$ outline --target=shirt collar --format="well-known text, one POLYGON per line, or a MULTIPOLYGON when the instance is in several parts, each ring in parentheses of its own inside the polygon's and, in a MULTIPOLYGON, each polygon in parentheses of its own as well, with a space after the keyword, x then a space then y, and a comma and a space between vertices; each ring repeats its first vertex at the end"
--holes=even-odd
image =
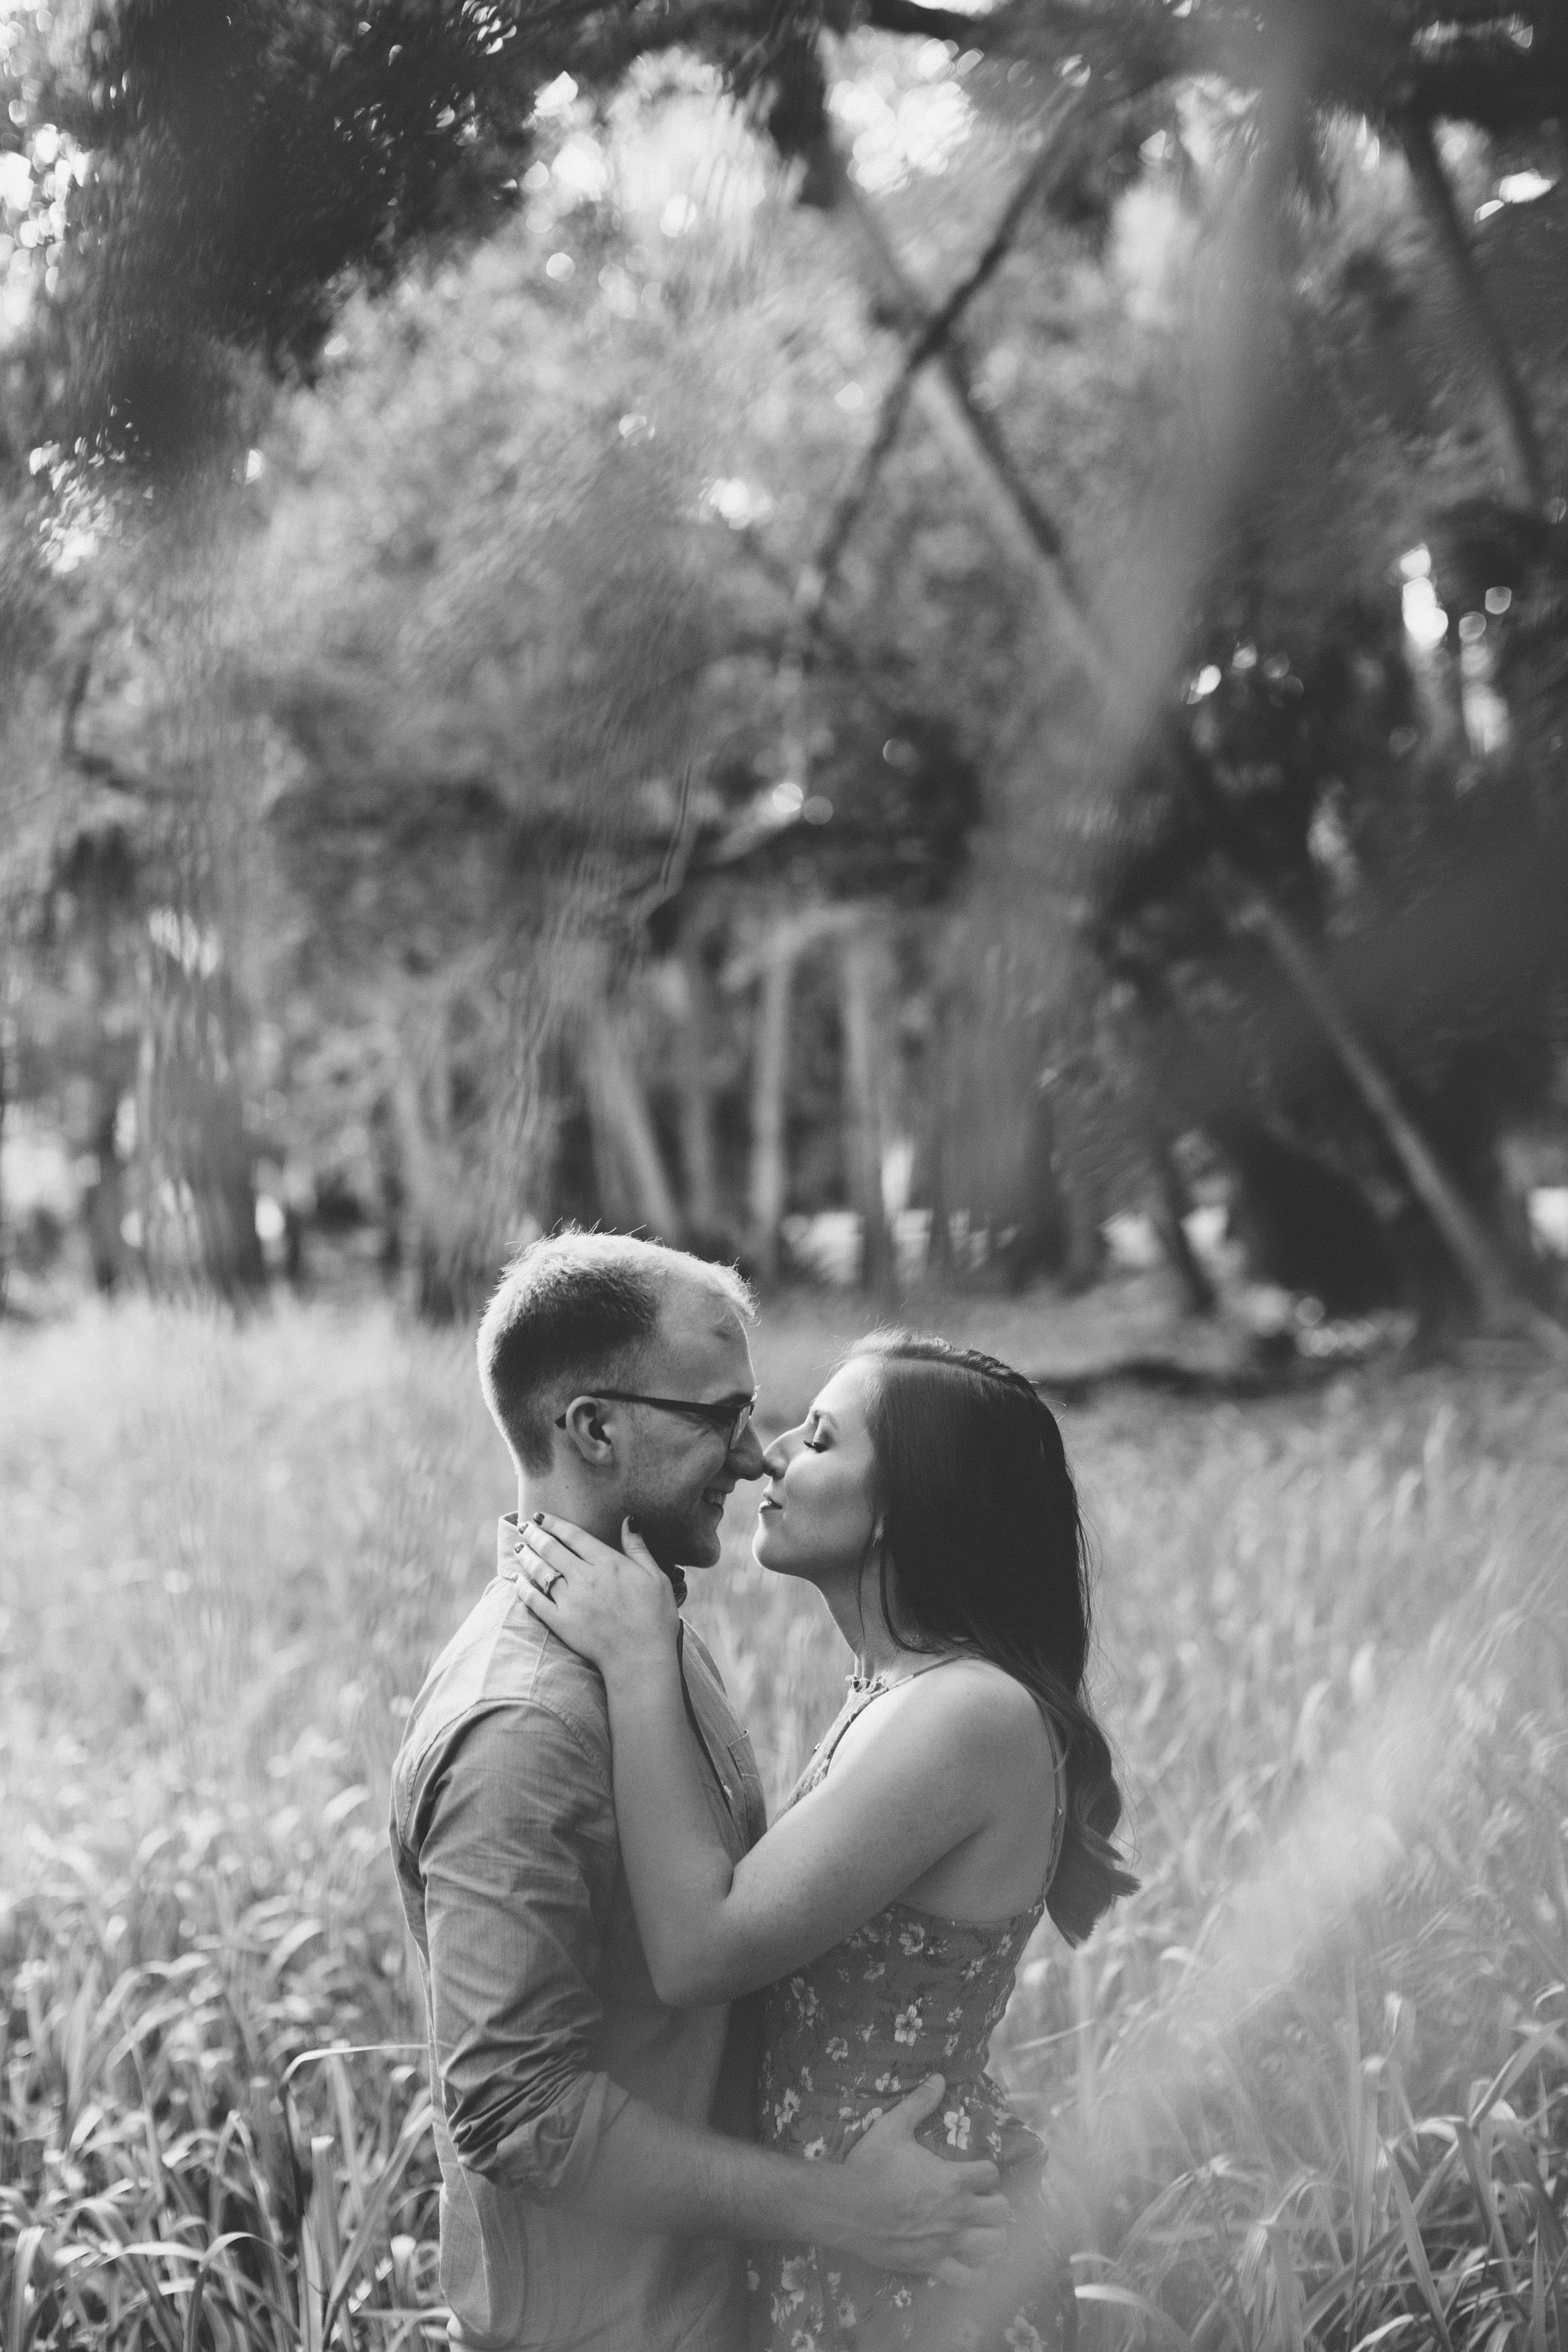
MULTIPOLYGON (((514 1511, 501 1516, 498 1524, 497 1573, 500 1578, 514 1580, 521 1572, 522 1550, 517 1517, 514 1511)), ((679 1605, 687 1599, 687 1584, 683 1570, 678 1568, 665 1570, 679 1605)))

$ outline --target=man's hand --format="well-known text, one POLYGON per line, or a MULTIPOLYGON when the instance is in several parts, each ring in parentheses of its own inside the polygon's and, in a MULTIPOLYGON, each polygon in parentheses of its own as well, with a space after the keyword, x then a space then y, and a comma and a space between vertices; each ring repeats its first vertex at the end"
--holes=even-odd
POLYGON ((835 2242, 879 2268, 931 2275, 953 2287, 972 2286, 985 2265, 1001 2254, 1013 2216, 1008 2201, 1000 2192, 998 2168, 987 2160, 946 2161, 915 2142, 914 2130, 939 2107, 945 2080, 935 2074, 871 2126, 845 2161, 857 2193, 846 2200, 845 2229, 835 2242))

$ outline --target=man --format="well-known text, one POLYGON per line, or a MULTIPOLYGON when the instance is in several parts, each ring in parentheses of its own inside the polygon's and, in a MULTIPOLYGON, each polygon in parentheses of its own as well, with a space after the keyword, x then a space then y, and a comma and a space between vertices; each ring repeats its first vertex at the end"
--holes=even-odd
MULTIPOLYGON (((911 2137, 941 2095, 927 2085, 871 2129, 844 2167, 806 2164, 750 2145, 753 2055, 747 2006, 676 2012, 653 1991, 619 1858, 612 1797, 607 1706, 599 1675, 531 1617, 515 1590, 518 1522, 542 1508, 615 1542, 628 1514, 683 1598, 682 1565, 712 1566, 725 1503, 737 1481, 761 1475, 746 1288, 734 1276, 656 1244, 571 1232, 531 1245, 502 1281, 479 1333, 480 1382, 518 1470, 518 1517, 500 1520, 500 1572, 434 1666, 412 1711, 394 1771, 392 1839, 403 1900, 418 1949, 427 2004, 441 2175, 441 2273, 456 2340, 484 2352, 739 2352, 744 2341, 743 2243, 766 2238, 832 2245, 884 2267, 925 2273, 991 2252, 1005 2211, 991 2166, 944 2163, 911 2137)), ((750 1742, 700 1640, 681 1628, 689 1729, 702 1754, 714 1821, 737 1860, 763 1831, 763 1803, 750 1742)))

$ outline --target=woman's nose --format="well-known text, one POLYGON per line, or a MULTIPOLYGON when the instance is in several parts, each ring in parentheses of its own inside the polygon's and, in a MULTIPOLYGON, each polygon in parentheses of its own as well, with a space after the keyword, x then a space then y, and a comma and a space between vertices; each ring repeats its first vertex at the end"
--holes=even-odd
POLYGON ((798 1446, 800 1436, 799 1429, 780 1433, 763 1451, 763 1465, 769 1477, 775 1480, 783 1478, 798 1446))

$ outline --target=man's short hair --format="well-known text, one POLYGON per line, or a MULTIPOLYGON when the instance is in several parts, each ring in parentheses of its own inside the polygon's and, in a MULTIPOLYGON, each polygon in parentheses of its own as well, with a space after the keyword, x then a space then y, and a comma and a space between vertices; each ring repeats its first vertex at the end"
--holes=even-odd
POLYGON ((482 1318, 478 1336, 479 1371, 485 1400, 510 1451, 522 1468, 542 1470, 551 1462, 551 1427, 561 1402, 591 1388, 595 1381, 630 1383, 637 1363, 657 1335, 669 1286, 678 1277, 709 1287, 747 1322, 754 1319, 755 1304, 748 1286, 735 1271, 658 1244, 623 1235, 568 1229, 529 1244, 508 1267, 482 1318))

